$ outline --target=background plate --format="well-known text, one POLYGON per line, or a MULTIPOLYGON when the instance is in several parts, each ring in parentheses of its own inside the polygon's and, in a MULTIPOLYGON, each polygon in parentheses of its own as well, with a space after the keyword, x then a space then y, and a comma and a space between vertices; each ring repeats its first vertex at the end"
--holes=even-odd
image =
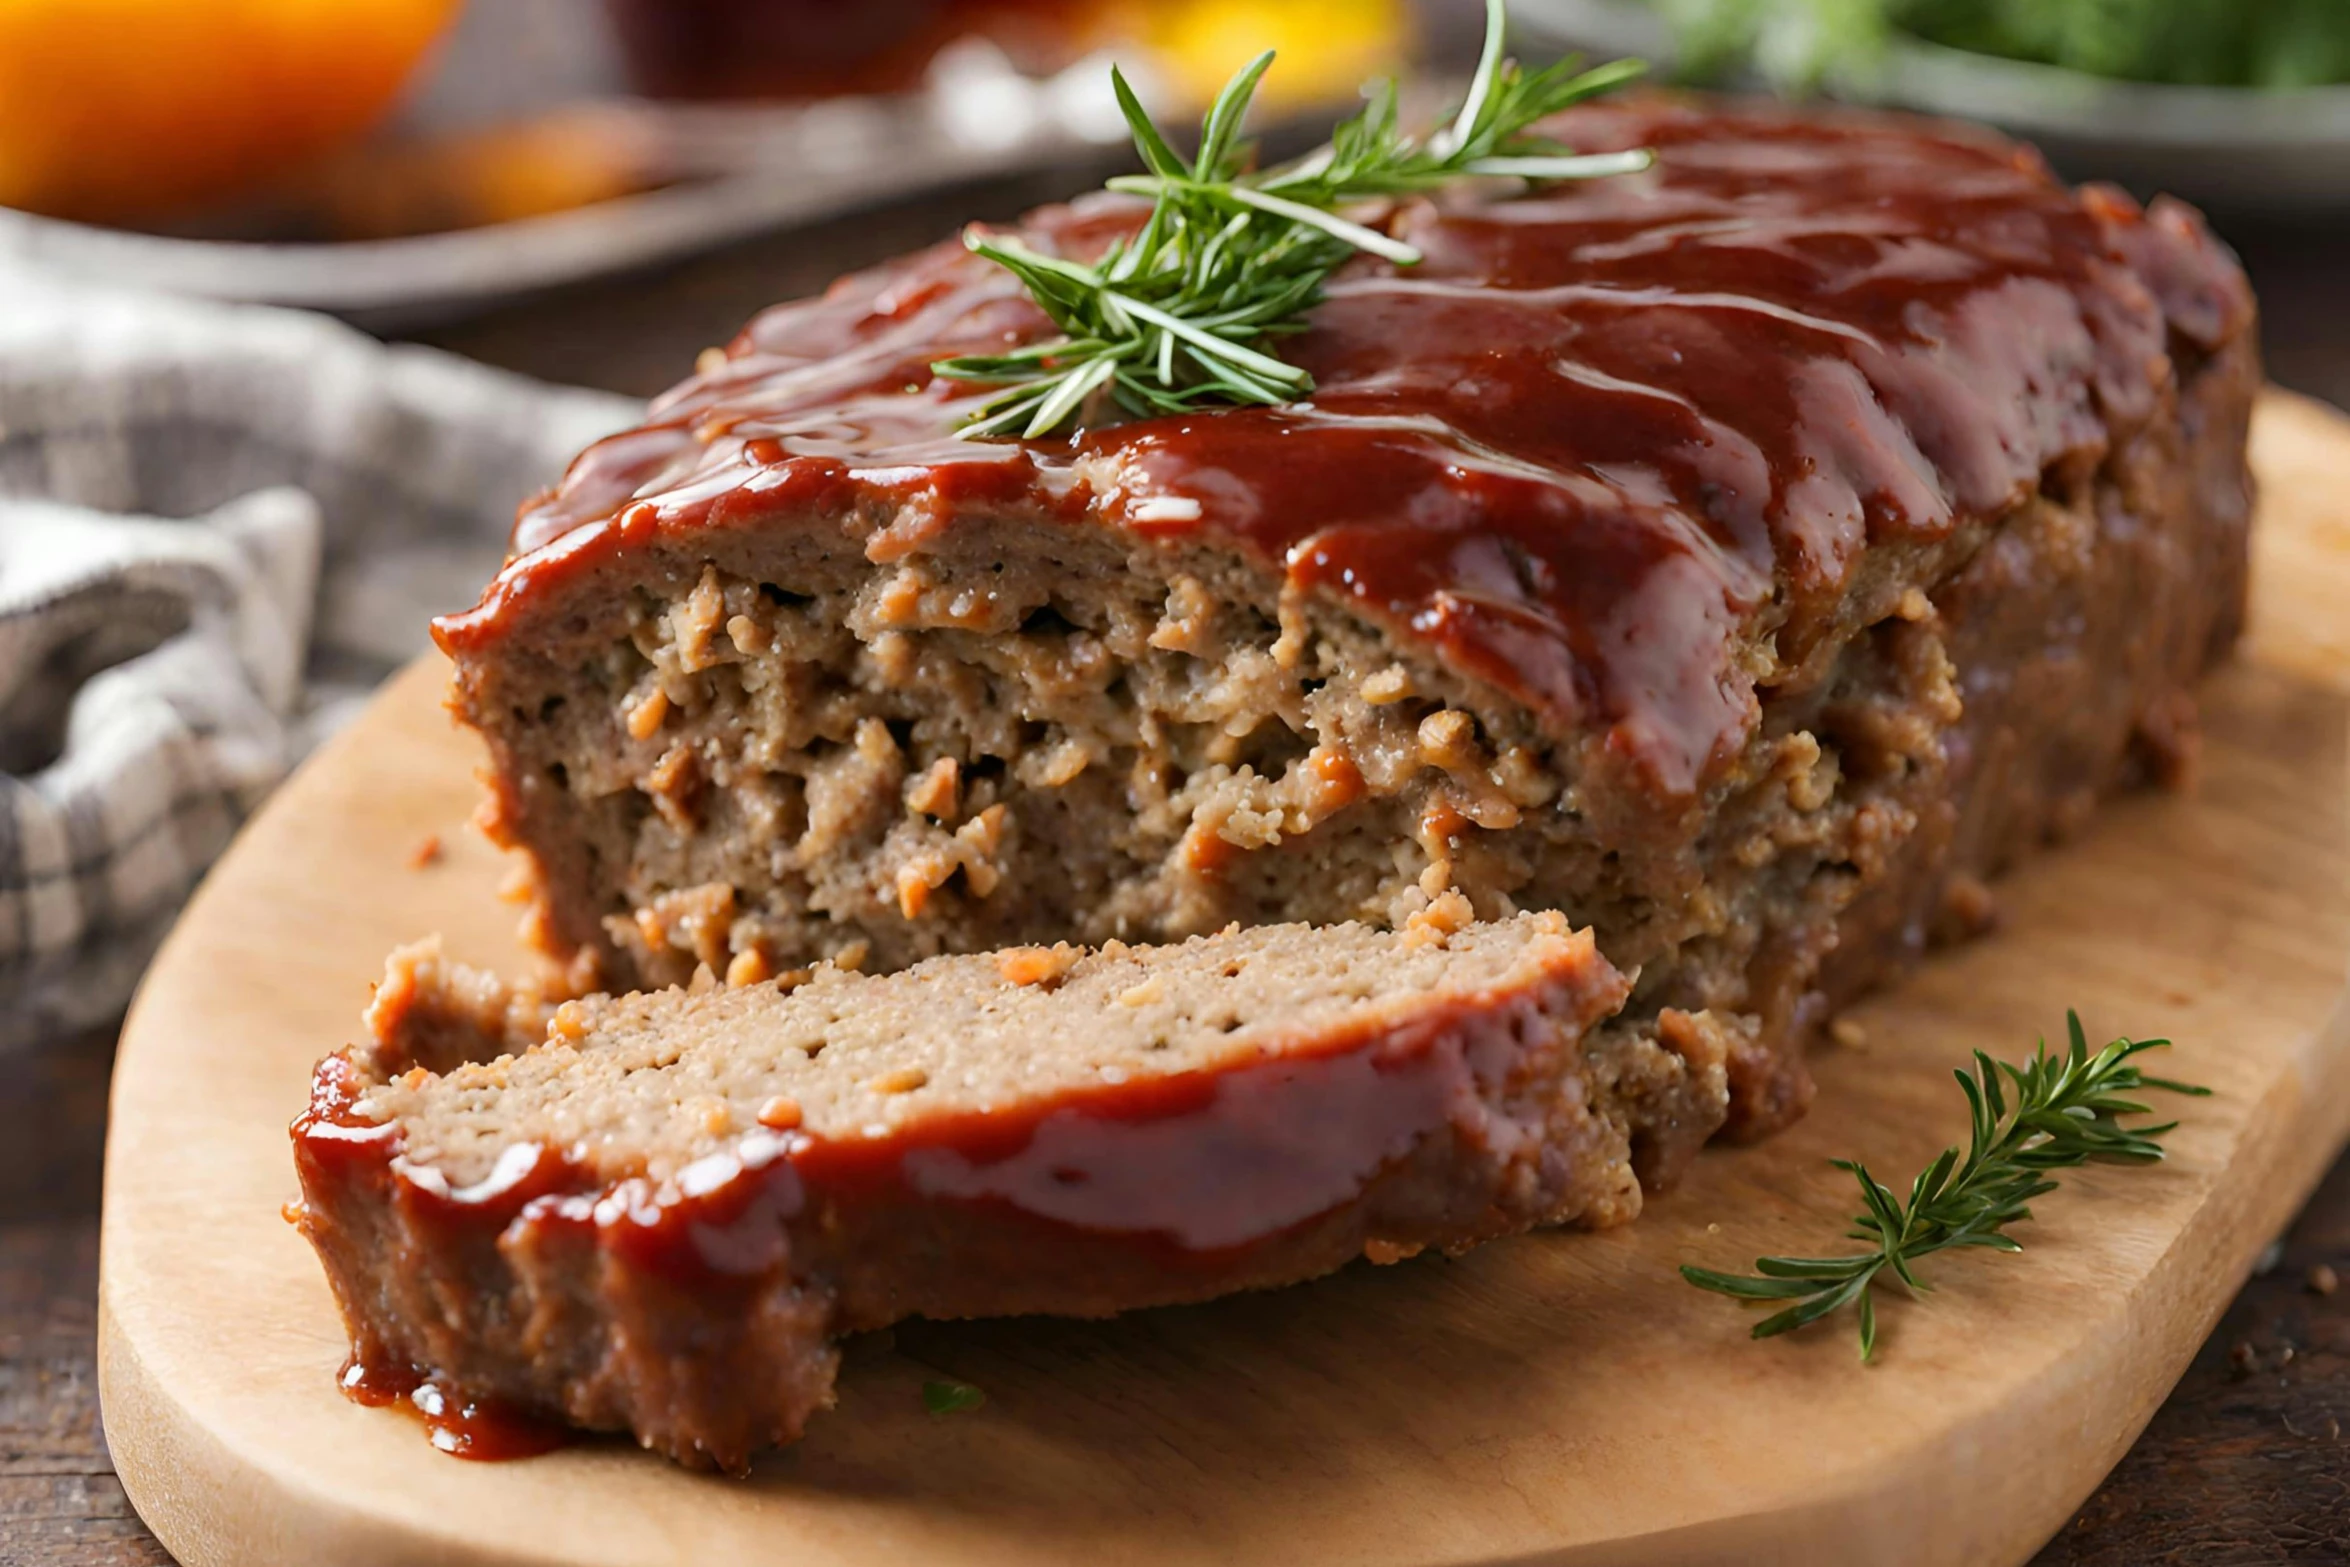
MULTIPOLYGON (((2125 184, 2142 197, 2166 191, 2215 213, 2230 215, 2350 214, 2350 84, 2285 90, 2156 84, 2110 80, 2060 68, 1955 50, 1916 39, 1897 38, 1877 70, 1834 79, 1829 90, 1839 98, 1987 122, 2038 146, 2070 179, 2103 178, 2125 184)), ((1512 0, 1523 54, 1534 43, 1670 62, 1671 38, 1658 15, 1639 0, 1512 0)))

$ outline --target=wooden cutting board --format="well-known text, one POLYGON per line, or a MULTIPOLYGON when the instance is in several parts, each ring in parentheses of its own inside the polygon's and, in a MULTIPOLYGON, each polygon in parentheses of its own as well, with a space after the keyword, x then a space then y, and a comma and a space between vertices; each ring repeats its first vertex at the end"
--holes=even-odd
POLYGON ((2255 623, 2242 657, 2210 682, 2201 792, 2121 800, 2084 837, 2001 885, 2004 925, 1859 1011, 1868 1042, 1824 1054, 1809 1119, 1763 1147, 1708 1152, 1687 1184, 1626 1231, 1546 1234, 1210 1306, 1139 1313, 1111 1323, 912 1324, 853 1349, 837 1409, 743 1483, 693 1475, 613 1441, 501 1465, 440 1457, 409 1418, 344 1402, 332 1384, 346 1345, 317 1265, 278 1211, 295 1190, 285 1131, 317 1056, 347 1040, 386 949, 435 929, 466 959, 518 963, 497 857, 471 830, 473 746, 439 712, 440 665, 418 665, 276 796, 205 884, 150 974, 121 1042, 106 1179, 99 1356, 108 1441, 138 1511, 185 1564, 981 1563, 2020 1562, 2056 1529, 2136 1435, 2266 1245, 2350 1134, 2350 422, 2312 403, 2271 395, 2255 429, 2263 494, 2255 623), (1910 1171, 1965 1126, 1950 1068, 1975 1046, 2013 1058, 2074 1005, 2095 1033, 2174 1036, 2165 1069, 2218 1090, 2185 1110, 2166 1166, 2073 1173, 2019 1233, 2027 1254, 1935 1257, 1931 1299, 1888 1301, 1879 1364, 1858 1364, 1849 1322, 1771 1343, 1750 1343, 1743 1309, 1680 1283, 1674 1267, 1835 1245, 1853 1196, 1829 1156, 1862 1155, 1884 1175, 1910 1171), (945 1375, 986 1390, 977 1413, 926 1414, 920 1384, 945 1375), (429 836, 445 847, 436 864, 410 863, 429 836))

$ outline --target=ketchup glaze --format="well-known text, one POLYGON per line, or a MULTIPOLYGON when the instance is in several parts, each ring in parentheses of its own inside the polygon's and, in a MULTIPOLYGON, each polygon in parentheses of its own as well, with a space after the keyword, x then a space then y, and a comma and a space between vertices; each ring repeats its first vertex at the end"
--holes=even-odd
MULTIPOLYGON (((1692 792, 1753 723, 1752 681, 1735 659, 1743 636, 1774 633, 1796 657, 1872 540, 1934 541, 2018 502, 2058 460, 2096 454, 2157 410, 2173 336, 2214 343, 2252 308, 2239 272, 2186 208, 2062 186, 2031 150, 1965 128, 1880 116, 1807 114, 1654 95, 1571 111, 1550 129, 1580 149, 1656 148, 1653 170, 1500 198, 1480 188, 1398 205, 1386 225, 1425 255, 1413 268, 1357 257, 1283 351, 1317 379, 1309 401, 1279 408, 1220 409, 1027 442, 961 442, 952 433, 987 390, 935 378, 933 360, 1033 342, 1051 330, 1009 274, 950 243, 839 282, 820 298, 773 308, 752 322, 717 364, 654 402, 645 426, 590 447, 556 488, 522 507, 510 566, 477 607, 436 627, 453 654, 491 643, 577 571, 645 539, 759 524, 799 504, 922 505, 942 515, 1020 501, 1155 538, 1197 532, 1229 542, 1423 642, 1454 668, 1523 700, 1561 730, 1595 722, 1669 794, 1692 792)), ((1140 221, 1139 202, 1103 196, 1033 215, 1021 232, 1031 245, 1086 256, 1140 221)))

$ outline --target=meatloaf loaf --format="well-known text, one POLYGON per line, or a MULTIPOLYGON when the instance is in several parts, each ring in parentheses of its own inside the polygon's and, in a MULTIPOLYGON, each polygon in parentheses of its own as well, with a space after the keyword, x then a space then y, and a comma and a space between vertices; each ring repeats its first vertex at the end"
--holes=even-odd
POLYGON ((1051 947, 931 960, 886 978, 821 966, 811 977, 566 1002, 531 1046, 505 988, 421 948, 397 954, 370 1015, 371 1041, 325 1060, 294 1138, 304 1198, 295 1215, 325 1263, 365 1378, 430 1367, 450 1396, 622 1431, 691 1465, 739 1470, 831 1400, 836 1335, 905 1318, 1044 1312, 1090 1316, 1314 1277, 1361 1255, 1388 1262, 1430 1246, 1455 1251, 1541 1223, 1617 1224, 1639 1211, 1635 1143, 1692 1149, 1725 1110, 1724 1036, 1707 1019, 1667 1013, 1662 1044, 1606 1021, 1630 987, 1555 911, 1464 929, 1426 916, 1406 928, 1261 926, 1156 949, 1051 947))
MULTIPOLYGON (((439 622, 461 716, 489 742, 493 834, 527 851, 538 876, 537 935, 584 986, 676 983, 702 964, 749 976, 831 954, 893 969, 936 954, 1058 939, 1171 939, 1237 922, 1401 922, 1450 889, 1486 916, 1559 908, 1638 982, 1627 1017, 1711 1010, 1733 1033, 1731 1131, 1782 1125, 1809 1097, 1800 1046, 1840 999, 1887 976, 1934 937, 1990 918, 1984 879, 2134 777, 2175 775, 2193 749, 2192 681, 2236 636, 2245 587, 2253 305, 2239 269, 2188 208, 2059 183, 2030 150, 1949 124, 1657 98, 1576 109, 1549 128, 1579 149, 1655 148, 1650 172, 1511 195, 1481 188, 1398 202, 1376 219, 1426 259, 1351 263, 1282 351, 1315 377, 1310 402, 1120 423, 1025 443, 955 438, 983 390, 934 375, 934 360, 1034 341, 1050 329, 1010 275, 950 244, 770 311, 521 513, 511 561, 475 609, 439 622)), ((1034 214, 1019 231, 1030 246, 1084 257, 1139 221, 1139 205, 1109 197, 1034 214)))

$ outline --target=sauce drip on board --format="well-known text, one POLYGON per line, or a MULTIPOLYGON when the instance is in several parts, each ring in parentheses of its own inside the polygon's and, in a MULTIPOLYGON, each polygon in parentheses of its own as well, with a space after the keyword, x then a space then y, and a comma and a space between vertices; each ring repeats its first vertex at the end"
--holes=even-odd
MULTIPOLYGON (((1498 199, 1485 188, 1400 204, 1387 225, 1426 256, 1410 269, 1359 256, 1282 351, 1317 378, 1307 403, 1140 421, 1043 441, 971 443, 952 435, 986 390, 933 377, 932 360, 1039 340, 1051 329, 1009 274, 948 244, 759 316, 714 367, 654 403, 647 426, 590 448, 556 489, 522 509, 512 564, 477 609, 439 625, 451 652, 483 643, 596 559, 653 538, 760 523, 791 507, 920 506, 942 516, 1009 503, 1163 539, 1199 532, 1241 547, 1303 587, 1337 595, 1567 729, 1595 723, 1668 794, 1695 792, 1754 722, 1755 649, 1773 636, 1791 659, 1839 605, 1869 540, 1933 542, 2019 502, 2052 466, 2094 457, 2154 414, 2172 338, 2209 340, 2251 304, 2198 221, 2174 203, 2146 213, 2117 191, 2068 191, 2029 150, 1984 134, 1914 121, 1721 107, 1656 96, 1574 110, 1553 128, 1580 149, 1656 148, 1654 170, 1498 199)), ((1139 202, 1097 197, 1029 220, 1029 242, 1082 257, 1140 221, 1139 202)))
POLYGON ((406 1367, 370 1366, 355 1358, 346 1363, 337 1381, 341 1391, 353 1402, 370 1407, 394 1407, 415 1415, 422 1423, 433 1448, 450 1456, 477 1461, 506 1461, 538 1456, 569 1444, 576 1435, 566 1427, 484 1401, 468 1399, 447 1387, 440 1379, 406 1367))

